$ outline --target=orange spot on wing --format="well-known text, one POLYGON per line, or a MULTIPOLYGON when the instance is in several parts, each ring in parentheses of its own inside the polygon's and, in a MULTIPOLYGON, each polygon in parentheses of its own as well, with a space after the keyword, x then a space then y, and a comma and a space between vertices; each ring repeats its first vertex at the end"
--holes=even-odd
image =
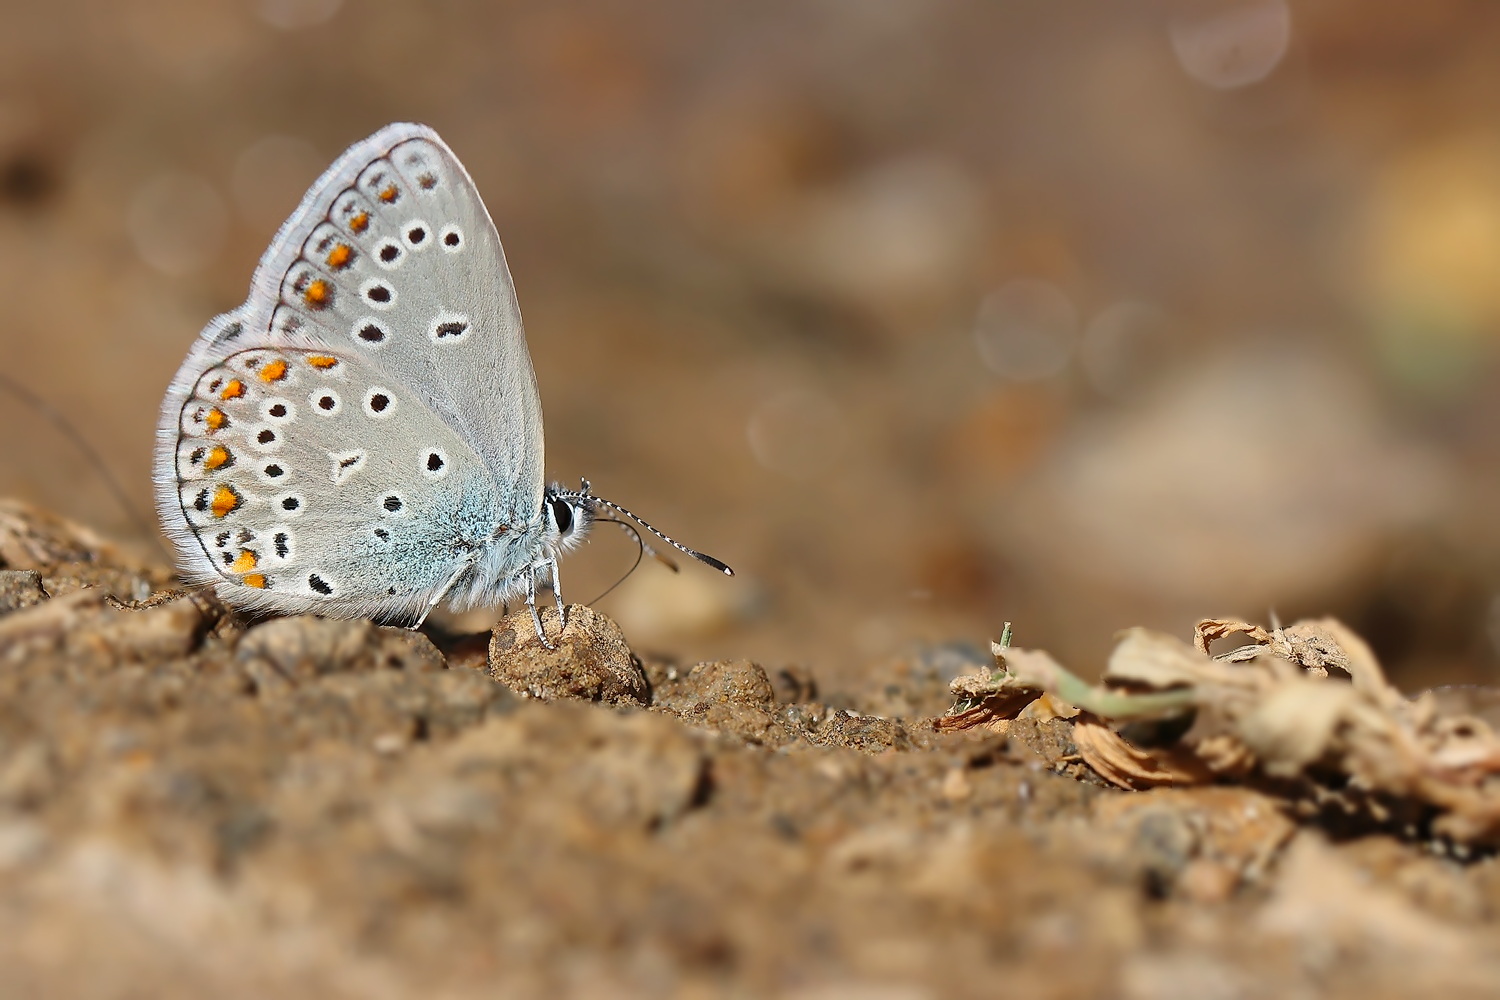
POLYGON ((227 415, 221 410, 214 408, 209 410, 204 419, 208 429, 210 432, 217 431, 228 425, 229 421, 227 415))
POLYGON ((360 212, 351 218, 349 222, 349 227, 355 234, 363 234, 368 228, 371 216, 366 212, 360 212))
POLYGON ((336 366, 339 362, 336 357, 323 355, 313 355, 308 358, 308 363, 316 369, 325 370, 336 366))
POLYGON ((224 387, 220 395, 223 400, 229 400, 243 397, 246 391, 246 388, 243 382, 237 379, 233 379, 224 387))
POLYGON ((231 461, 232 456, 228 449, 217 444, 207 454, 203 461, 204 468, 211 471, 217 469, 231 461))
POLYGON ((211 503, 211 510, 216 517, 224 517, 238 508, 241 503, 241 497, 231 488, 222 484, 216 487, 211 503))
POLYGON ((378 196, 381 201, 388 204, 395 202, 399 195, 399 190, 396 185, 391 184, 379 192, 378 196))
POLYGON ((258 561, 256 553, 247 549, 242 549, 230 567, 231 571, 235 573, 247 573, 256 568, 258 561))
POLYGON ((353 260, 353 248, 347 244, 339 243, 332 248, 327 255, 326 260, 327 266, 336 270, 344 268, 353 260))
POLYGON ((318 279, 309 283, 303 292, 304 301, 312 308, 319 309, 326 307, 332 300, 332 286, 326 280, 318 279))
POLYGON ((276 359, 266 364, 258 373, 259 377, 265 382, 274 382, 282 380, 286 376, 288 369, 287 361, 280 359, 276 359))
POLYGON ((264 574, 257 573, 248 575, 242 578, 241 583, 247 586, 258 589, 265 589, 267 586, 267 580, 264 574))

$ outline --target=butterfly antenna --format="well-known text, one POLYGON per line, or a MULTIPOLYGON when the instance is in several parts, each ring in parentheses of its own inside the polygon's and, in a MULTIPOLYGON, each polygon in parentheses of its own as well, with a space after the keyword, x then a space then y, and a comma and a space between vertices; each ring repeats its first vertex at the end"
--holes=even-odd
POLYGON ((718 570, 729 576, 734 576, 734 571, 727 564, 715 558, 678 542, 619 504, 591 494, 589 481, 585 479, 582 483, 581 491, 575 492, 561 492, 555 495, 562 499, 579 499, 603 505, 631 519, 637 524, 673 547, 697 560, 718 570))
POLYGON ((6 375, 0 372, 0 386, 9 392, 40 415, 66 438, 88 459, 131 524, 145 538, 151 538, 156 533, 147 524, 101 456, 82 435, 68 418, 45 400, 6 375))
POLYGON ((633 538, 641 548, 643 555, 651 557, 675 573, 679 572, 678 563, 646 542, 634 526, 624 521, 612 518, 605 518, 599 517, 598 521, 617 524, 633 538))

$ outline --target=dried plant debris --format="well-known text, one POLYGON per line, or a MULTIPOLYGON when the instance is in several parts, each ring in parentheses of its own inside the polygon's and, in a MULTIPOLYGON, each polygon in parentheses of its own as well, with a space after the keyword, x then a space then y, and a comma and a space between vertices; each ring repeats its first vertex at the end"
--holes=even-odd
POLYGON ((1200 622, 1192 646, 1160 633, 1136 628, 1123 633, 1097 686, 1086 683, 1043 652, 993 645, 997 670, 958 678, 950 685, 959 702, 936 728, 950 732, 982 726, 1004 731, 1046 697, 1078 708, 1071 731, 1080 759, 1099 776, 1127 790, 1236 781, 1272 792, 1297 813, 1364 827, 1374 825, 1426 831, 1459 844, 1500 845, 1500 737, 1482 716, 1458 710, 1462 703, 1431 691, 1410 699, 1390 685, 1366 643, 1332 618, 1269 629, 1242 621, 1212 619, 1200 622), (1212 644, 1233 637, 1245 643, 1213 656, 1212 644))

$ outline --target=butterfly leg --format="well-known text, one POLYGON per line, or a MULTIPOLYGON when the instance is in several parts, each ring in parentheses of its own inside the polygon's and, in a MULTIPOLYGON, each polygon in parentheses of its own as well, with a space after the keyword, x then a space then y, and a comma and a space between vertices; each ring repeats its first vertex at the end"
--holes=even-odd
POLYGON ((554 586, 556 582, 556 564, 554 560, 544 560, 532 564, 528 576, 528 582, 526 603, 531 613, 537 634, 543 646, 549 650, 554 650, 558 647, 547 638, 536 602, 536 593, 537 579, 544 567, 549 568, 554 586))
POLYGON ((554 601, 560 624, 560 635, 567 627, 566 608, 561 595, 560 582, 557 559, 553 558, 548 561, 550 567, 551 587, 554 597, 554 601))

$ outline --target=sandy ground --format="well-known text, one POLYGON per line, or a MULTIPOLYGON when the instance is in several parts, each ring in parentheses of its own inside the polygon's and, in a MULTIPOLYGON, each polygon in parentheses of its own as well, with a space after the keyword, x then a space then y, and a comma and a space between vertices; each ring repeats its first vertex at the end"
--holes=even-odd
POLYGON ((1293 820, 1273 797, 1231 786, 1124 792, 1082 768, 1063 720, 1014 724, 1008 734, 937 734, 932 721, 952 707, 947 681, 983 659, 962 646, 928 647, 868 667, 864 685, 826 689, 814 673, 737 660, 677 664, 634 654, 611 619, 576 605, 555 652, 541 648, 525 613, 503 620, 490 635, 429 634, 307 617, 244 623, 201 594, 135 612, 109 606, 106 593, 146 593, 168 577, 165 567, 130 564, 83 532, 10 504, 0 555, 0 972, 12 997, 483 996, 905 998, 1011 995, 1126 998, 1490 996, 1500 968, 1500 871, 1490 856, 1399 835, 1293 820))

